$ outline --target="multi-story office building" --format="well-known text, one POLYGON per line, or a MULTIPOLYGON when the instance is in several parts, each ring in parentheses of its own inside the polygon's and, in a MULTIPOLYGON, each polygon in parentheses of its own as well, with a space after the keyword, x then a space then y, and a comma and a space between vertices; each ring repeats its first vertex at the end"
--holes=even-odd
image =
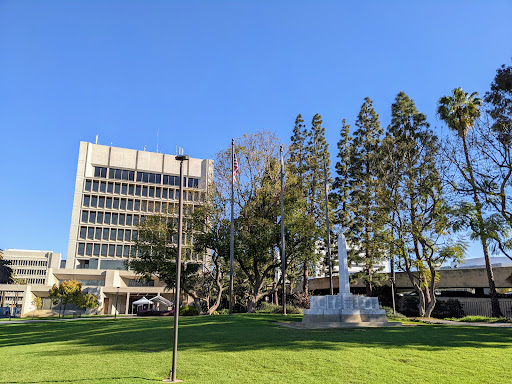
MULTIPOLYGON (((167 213, 177 216, 178 208, 179 164, 172 155, 120 148, 81 142, 80 146, 74 196, 66 269, 125 269, 125 262, 135 255, 133 240, 137 235, 137 225, 148 215, 159 213, 167 213)), ((201 204, 204 200, 213 171, 213 161, 192 158, 184 163, 184 216, 191 214, 197 204, 201 204)), ((184 238, 184 260, 204 261, 205 255, 194 254, 192 249, 193 237, 189 231, 184 238)), ((185 219, 184 228, 188 225, 185 219)))
POLYGON ((13 272, 13 276, 17 281, 19 283, 31 285, 46 285, 49 277, 48 274, 50 269, 56 269, 60 267, 61 254, 50 251, 24 250, 12 249, 6 249, 3 255, 3 259, 8 261, 9 265, 13 272))

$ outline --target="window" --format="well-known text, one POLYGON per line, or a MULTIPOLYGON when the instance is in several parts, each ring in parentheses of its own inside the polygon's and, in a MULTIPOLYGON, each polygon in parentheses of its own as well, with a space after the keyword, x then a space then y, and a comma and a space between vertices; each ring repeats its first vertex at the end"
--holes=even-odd
POLYGON ((85 227, 80 227, 80 231, 79 238, 81 239, 85 239, 86 237, 86 232, 87 228, 85 227))
POLYGON ((90 212, 89 218, 89 222, 91 223, 95 223, 96 221, 96 213, 94 212, 90 212))
POLYGON ((148 188, 147 186, 143 186, 142 191, 142 196, 147 197, 148 193, 148 188))
POLYGON ((109 213, 105 213, 104 219, 104 223, 106 224, 110 224, 111 220, 111 214, 109 213))
POLYGON ((160 184, 161 182, 161 176, 162 175, 158 174, 143 172, 137 172, 137 181, 140 182, 147 182, 151 183, 160 184))
POLYGON ((128 188, 128 194, 132 196, 134 195, 134 185, 130 184, 128 188))
POLYGON ((155 212, 159 213, 160 211, 160 202, 155 202, 155 212))
POLYGON ((113 183, 111 182, 109 182, 107 186, 107 193, 113 193, 113 183))
POLYGON ((131 200, 128 200, 127 205, 127 209, 131 211, 133 210, 133 200, 129 199, 131 200))
POLYGON ((125 233, 125 241, 131 241, 131 232, 130 230, 126 230, 125 233))
POLYGON ((90 196, 86 195, 84 196, 83 205, 85 207, 89 207, 90 205, 90 196))
POLYGON ((102 228, 96 228, 95 231, 95 239, 97 240, 101 240, 102 228))
POLYGON ((110 256, 114 256, 115 252, 115 245, 111 245, 113 244, 109 245, 108 255, 110 256))
POLYGON ((106 244, 102 244, 101 249, 101 256, 107 256, 108 249, 108 245, 106 244))
POLYGON ((126 199, 122 198, 120 201, 120 208, 121 210, 125 210, 126 208, 126 199))
POLYGON ((91 191, 91 182, 90 180, 86 180, 85 185, 85 191, 91 191))
POLYGON ((132 224, 132 215, 127 215, 126 218, 126 224, 127 226, 131 226, 132 224))
POLYGON ((103 224, 103 212, 98 212, 97 215, 97 223, 99 224, 103 224))
POLYGON ((94 244, 93 255, 95 256, 99 256, 100 250, 100 244, 94 244))
POLYGON ((198 188, 199 184, 199 179, 193 178, 188 178, 188 187, 191 188, 198 188))
POLYGON ((111 241, 115 241, 116 239, 116 229, 111 229, 110 232, 110 239, 111 241))
POLYGON ((129 255, 129 251, 130 247, 128 245, 124 245, 126 246, 123 246, 123 255, 124 257, 128 257, 129 255))
POLYGON ((124 237, 124 231, 123 229, 119 229, 117 232, 117 240, 119 241, 123 241, 124 237))
POLYGON ((140 200, 135 200, 134 206, 134 210, 137 211, 141 210, 140 209, 140 200))
POLYGON ((94 192, 98 192, 99 188, 99 182, 97 181, 93 181, 92 189, 94 192))
POLYGON ((163 180, 163 184, 168 185, 179 185, 179 177, 177 176, 164 175, 163 180))
POLYGON ((165 188, 163 188, 162 191, 162 197, 163 199, 167 199, 167 194, 168 190, 165 188))
POLYGON ((113 225, 117 225, 118 219, 118 215, 117 213, 113 213, 112 216, 112 223, 113 225))
POLYGON ((147 210, 147 201, 143 200, 141 206, 141 211, 142 211, 146 212, 147 210))
POLYGON ((97 207, 97 196, 92 196, 91 199, 91 207, 97 207))
POLYGON ((106 185, 107 183, 103 181, 101 182, 100 183, 100 192, 105 193, 106 189, 106 185))
POLYGON ((119 198, 114 198, 113 201, 113 209, 119 209, 119 198))
POLYGON ((109 238, 109 229, 107 228, 106 227, 103 231, 103 240, 108 240, 109 238))
POLYGON ((92 256, 92 243, 87 243, 86 246, 86 255, 88 256, 92 256))
POLYGON ((107 168, 99 167, 95 167, 94 176, 97 177, 106 178, 107 172, 107 168))
POLYGON ((115 169, 111 168, 109 171, 109 178, 120 180, 129 180, 134 181, 134 177, 135 173, 136 172, 127 170, 115 169))
POLYGON ((87 239, 93 239, 94 237, 94 229, 93 227, 89 227, 87 233, 87 239))
POLYGON ((119 194, 120 192, 120 185, 119 183, 115 183, 114 188, 114 192, 115 194, 119 194))
POLYGON ((148 204, 148 210, 149 212, 153 212, 154 210, 154 203, 153 201, 149 201, 148 204))
POLYGON ((139 225, 140 220, 139 219, 139 215, 134 215, 133 218, 133 225, 135 226, 139 225))
POLYGON ((169 194, 168 198, 170 199, 174 199, 174 191, 173 189, 169 189, 169 194))
POLYGON ((136 186, 135 189, 135 195, 137 196, 141 196, 141 188, 140 186, 136 186))
POLYGON ((107 197, 106 200, 106 206, 104 206, 108 209, 111 209, 112 207, 112 199, 111 197, 107 197))
POLYGON ((161 188, 156 188, 155 192, 155 196, 158 198, 162 197, 161 196, 161 188))
POLYGON ((82 255, 82 256, 84 255, 85 243, 79 243, 78 246, 78 255, 82 255))
POLYGON ((105 197, 101 196, 100 198, 99 196, 98 203, 98 207, 100 208, 104 208, 105 202, 105 197))
POLYGON ((125 221, 125 214, 119 214, 119 225, 124 225, 125 221))
POLYGON ((127 190, 128 188, 127 184, 122 184, 121 189, 121 194, 125 195, 127 194, 127 190))
POLYGON ((121 257, 122 255, 123 246, 122 245, 118 245, 116 249, 116 256, 121 257))
POLYGON ((149 197, 154 197, 155 193, 155 187, 149 187, 149 197))

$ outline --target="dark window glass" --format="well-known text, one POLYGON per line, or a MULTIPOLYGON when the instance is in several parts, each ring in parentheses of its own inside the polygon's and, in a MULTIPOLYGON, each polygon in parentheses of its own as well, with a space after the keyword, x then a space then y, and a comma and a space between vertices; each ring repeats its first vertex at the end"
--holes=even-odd
POLYGON ((91 207, 96 207, 97 205, 97 196, 92 196, 91 199, 91 207))
POLYGON ((127 209, 131 211, 132 209, 133 211, 133 200, 128 200, 127 205, 127 209))
POLYGON ((143 173, 143 182, 149 182, 149 173, 143 173))
POLYGON ((88 220, 88 211, 84 211, 83 210, 82 215, 81 221, 83 222, 87 222, 88 220))
POLYGON ((109 245, 109 251, 108 255, 110 256, 114 256, 115 252, 115 245, 111 245, 113 244, 109 245))
POLYGON ((115 169, 110 168, 109 171, 109 178, 114 178, 115 176, 115 169))
POLYGON ((95 167, 95 169, 94 176, 96 177, 100 177, 101 171, 99 167, 95 167))
POLYGON ((140 220, 139 219, 139 215, 134 215, 133 218, 133 225, 135 226, 139 225, 140 220))
POLYGON ((85 185, 85 191, 90 191, 91 189, 91 182, 90 180, 86 180, 85 185))
POLYGON ((160 211, 160 202, 155 202, 155 212, 159 213, 160 211))
POLYGON ((115 172, 115 179, 119 179, 118 180, 122 179, 122 170, 116 169, 115 172))
POLYGON ((101 238, 102 228, 96 228, 95 231, 95 239, 97 240, 101 240, 101 238))
POLYGON ((100 192, 105 193, 106 189, 106 185, 107 183, 103 181, 100 184, 100 192))
POLYGON ((113 193, 113 183, 111 182, 109 182, 107 186, 107 193, 113 193))
POLYGON ((120 202, 120 209, 125 210, 126 208, 126 199, 121 199, 120 202))
POLYGON ((101 247, 101 255, 103 256, 107 256, 108 246, 107 244, 103 244, 101 247))
POLYGON ((100 208, 104 208, 105 202, 105 197, 101 196, 100 196, 98 200, 98 207, 100 208))
POLYGON ((128 187, 128 194, 132 196, 134 195, 134 185, 130 184, 128 187))
POLYGON ((89 218, 89 222, 91 223, 95 223, 96 221, 96 213, 94 212, 90 212, 89 218))
POLYGON ((100 250, 100 244, 94 244, 94 249, 93 253, 95 256, 99 256, 100 250))
POLYGON ((169 189, 169 199, 174 199, 174 191, 173 189, 169 189))
POLYGON ((123 245, 122 247, 122 245, 118 245, 116 249, 116 256, 120 256, 118 257, 122 256, 123 245))
POLYGON ((103 224, 103 212, 98 212, 97 215, 97 223, 99 224, 103 224))
POLYGON ((113 209, 118 209, 119 207, 119 198, 114 198, 113 201, 113 209))
POLYGON ((128 257, 129 255, 129 251, 130 247, 128 245, 124 245, 126 246, 123 246, 123 256, 128 257))
POLYGON ((87 243, 86 246, 86 255, 91 256, 92 254, 92 243, 87 243))
POLYGON ((127 193, 128 188, 127 184, 122 184, 121 190, 121 194, 122 194, 126 195, 127 193))
POLYGON ((125 219, 125 214, 119 214, 119 225, 124 225, 125 219))
POLYGON ((149 201, 148 204, 148 210, 149 212, 153 212, 154 208, 153 210, 154 207, 153 206, 153 201, 149 201))
POLYGON ((135 171, 129 171, 129 179, 130 181, 134 181, 135 173, 135 171))
POLYGON ((111 214, 109 213, 105 213, 104 222, 106 224, 110 224, 111 220, 111 214))
POLYGON ((80 227, 80 231, 79 238, 81 239, 85 239, 86 237, 86 232, 87 228, 85 227, 80 227))
POLYGON ((156 175, 156 180, 154 181, 158 184, 161 184, 161 175, 159 174, 156 175))
POLYGON ((135 211, 139 211, 140 209, 140 200, 135 200, 134 205, 134 209, 135 211))
POLYGON ((99 182, 97 181, 93 181, 92 190, 95 192, 97 192, 99 188, 99 182))
POLYGON ((141 211, 142 211, 146 212, 147 210, 147 201, 145 201, 143 200, 141 204, 141 211))
POLYGON ((156 197, 159 198, 161 197, 161 188, 156 188, 155 193, 156 197))
POLYGON ((85 243, 79 243, 78 248, 78 254, 80 255, 84 255, 84 253, 85 243))
POLYGON ((141 188, 140 186, 136 186, 135 189, 135 194, 136 196, 140 196, 141 194, 141 188))
POLYGON ((120 192, 120 185, 119 183, 115 183, 114 188, 114 192, 115 194, 119 194, 120 192))
POLYGON ((141 182, 143 177, 143 173, 141 172, 137 172, 137 181, 140 182, 141 182))
POLYGON ((130 230, 126 230, 125 233, 125 241, 131 241, 131 232, 130 230))
POLYGON ((154 197, 155 195, 155 187, 150 187, 149 190, 149 195, 150 197, 154 197))
POLYGON ((110 240, 115 241, 116 239, 116 235, 117 233, 116 229, 110 229, 110 240))
POLYGON ((168 190, 165 188, 163 188, 162 191, 162 197, 163 199, 167 199, 167 194, 168 190))
POLYGON ((118 217, 117 213, 113 213, 112 216, 112 223, 113 225, 117 225, 117 221, 118 217))
POLYGON ((171 176, 165 175, 163 177, 163 184, 168 185, 169 183, 169 177, 171 176))
POLYGON ((156 175, 152 173, 150 173, 149 176, 149 182, 151 183, 155 183, 156 181, 156 177, 155 177, 156 175))
POLYGON ((132 239, 134 242, 137 238, 137 231, 135 230, 133 231, 132 232, 132 239))
POLYGON ((124 237, 124 231, 123 229, 119 229, 117 233, 117 240, 119 241, 123 241, 124 237))
POLYGON ((108 228, 104 228, 103 233, 103 240, 108 240, 109 238, 109 230, 108 228))
POLYGON ((85 194, 83 202, 83 206, 88 207, 90 206, 90 196, 86 195, 85 194))
POLYGON ((148 192, 148 188, 145 186, 143 186, 142 191, 142 196, 147 197, 148 192))
POLYGON ((87 233, 87 239, 93 239, 94 237, 94 229, 93 227, 89 227, 87 233))
POLYGON ((132 224, 132 215, 127 215, 126 218, 126 224, 127 226, 131 226, 132 224))
POLYGON ((111 197, 107 197, 106 200, 106 206, 104 206, 108 209, 111 209, 112 207, 112 199, 111 197))

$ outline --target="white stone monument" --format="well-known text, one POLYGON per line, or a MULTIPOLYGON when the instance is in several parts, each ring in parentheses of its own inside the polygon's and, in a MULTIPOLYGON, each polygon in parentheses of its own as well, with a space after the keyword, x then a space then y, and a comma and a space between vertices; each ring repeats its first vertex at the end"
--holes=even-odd
POLYGON ((399 325, 402 323, 392 323, 388 321, 384 310, 379 308, 378 298, 350 294, 349 278, 346 243, 344 235, 340 234, 338 239, 339 277, 339 295, 315 296, 311 296, 310 301, 310 309, 305 309, 302 322, 305 326, 314 328, 325 327, 375 326, 382 326, 399 325))

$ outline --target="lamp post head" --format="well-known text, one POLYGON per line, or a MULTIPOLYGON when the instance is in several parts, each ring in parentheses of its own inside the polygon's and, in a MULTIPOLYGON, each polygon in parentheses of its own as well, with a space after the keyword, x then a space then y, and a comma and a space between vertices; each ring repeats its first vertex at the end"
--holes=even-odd
POLYGON ((177 155, 179 156, 175 156, 175 159, 178 161, 182 161, 189 160, 189 156, 187 155, 177 155))

